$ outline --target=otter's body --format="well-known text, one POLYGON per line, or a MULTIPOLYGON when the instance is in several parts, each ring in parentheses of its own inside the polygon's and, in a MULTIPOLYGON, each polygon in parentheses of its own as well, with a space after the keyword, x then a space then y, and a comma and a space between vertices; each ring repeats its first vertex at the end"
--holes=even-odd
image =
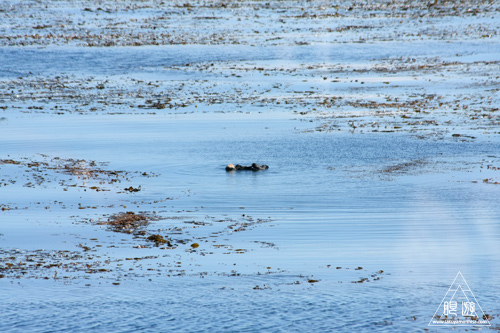
POLYGON ((229 172, 232 171, 238 171, 242 170, 255 171, 267 170, 269 167, 266 165, 260 165, 256 163, 254 163, 250 166, 244 166, 237 164, 238 165, 228 164, 225 169, 229 172))

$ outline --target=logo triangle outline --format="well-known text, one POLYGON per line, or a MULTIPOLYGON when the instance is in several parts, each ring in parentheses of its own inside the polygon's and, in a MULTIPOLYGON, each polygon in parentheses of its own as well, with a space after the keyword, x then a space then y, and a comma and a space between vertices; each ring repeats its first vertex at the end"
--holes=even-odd
POLYGON ((491 325, 480 305, 477 301, 471 289, 460 271, 459 271, 451 284, 442 300, 431 319, 428 326, 491 326, 491 325), (461 286, 467 286, 464 288, 461 286))

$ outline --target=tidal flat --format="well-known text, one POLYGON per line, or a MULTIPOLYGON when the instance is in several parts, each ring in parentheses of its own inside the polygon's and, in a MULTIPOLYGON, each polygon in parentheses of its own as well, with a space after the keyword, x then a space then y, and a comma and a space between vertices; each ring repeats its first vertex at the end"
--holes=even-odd
POLYGON ((0 332, 260 331, 285 332, 422 331, 500 329, 500 47, 500 3, 493 1, 409 1, 155 1, 2 1, 0 5, 0 294, 0 332), (459 271, 475 297, 476 315, 488 321, 489 326, 429 326, 459 271), (266 170, 226 172, 227 164, 270 166, 266 170))

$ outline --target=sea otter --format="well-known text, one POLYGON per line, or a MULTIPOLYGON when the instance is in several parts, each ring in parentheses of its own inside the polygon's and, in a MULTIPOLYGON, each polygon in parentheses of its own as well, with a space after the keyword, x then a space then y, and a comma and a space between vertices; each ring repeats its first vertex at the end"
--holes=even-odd
POLYGON ((236 171, 245 170, 254 171, 267 170, 269 167, 266 165, 260 165, 256 163, 252 163, 252 165, 250 166, 243 166, 238 164, 236 165, 232 164, 228 164, 225 169, 225 170, 229 172, 232 171, 236 171))

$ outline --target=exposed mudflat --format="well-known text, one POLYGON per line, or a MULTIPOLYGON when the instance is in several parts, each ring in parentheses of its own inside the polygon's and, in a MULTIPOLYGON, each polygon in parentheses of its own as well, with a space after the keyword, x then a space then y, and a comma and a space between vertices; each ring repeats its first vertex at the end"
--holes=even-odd
POLYGON ((493 1, 236 1, 226 2, 126 1, 4 1, 0 2, 0 293, 0 331, 134 331, 418 331, 437 328, 428 326, 459 270, 479 303, 476 317, 488 320, 491 326, 454 327, 461 329, 499 328, 500 210, 500 5, 493 1), (225 172, 229 163, 269 165, 268 170, 225 172))

